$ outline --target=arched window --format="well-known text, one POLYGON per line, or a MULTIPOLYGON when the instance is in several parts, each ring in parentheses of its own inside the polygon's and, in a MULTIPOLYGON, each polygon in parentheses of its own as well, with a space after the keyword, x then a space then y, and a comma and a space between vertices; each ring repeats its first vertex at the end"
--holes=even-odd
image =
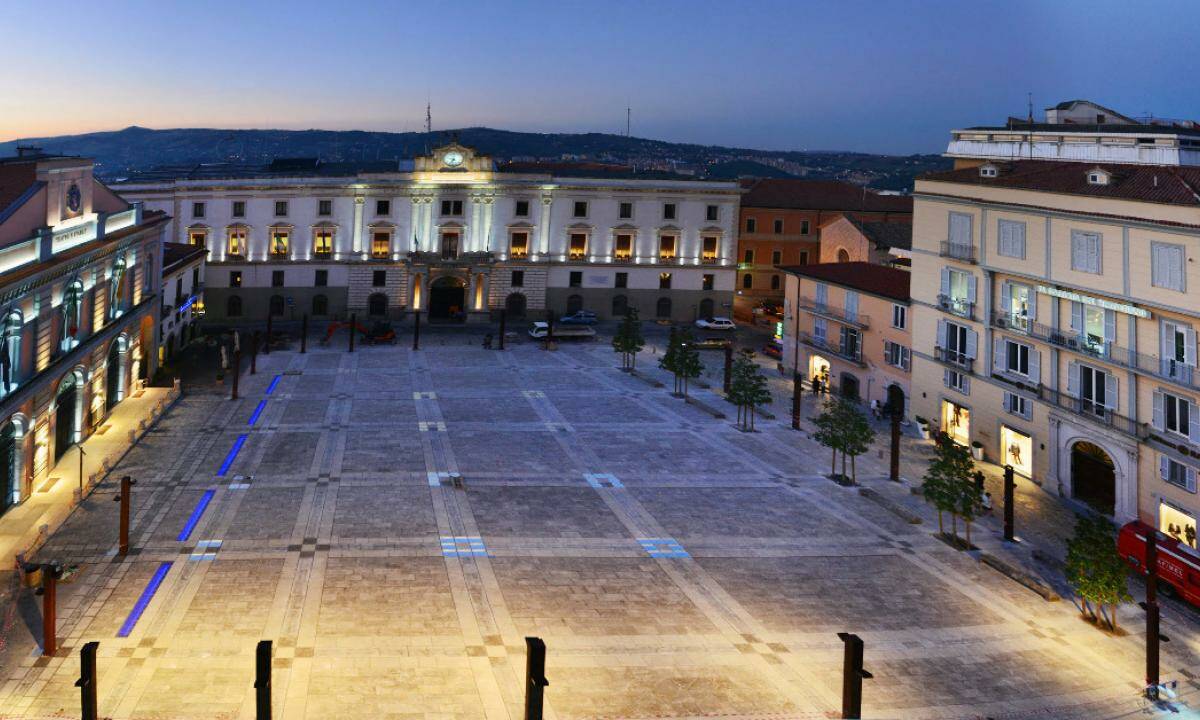
POLYGON ((125 290, 126 282, 126 261, 123 255, 114 261, 110 279, 109 296, 109 307, 108 316, 110 320, 119 318, 126 308, 127 294, 125 290))
POLYGON ((612 314, 614 318, 623 318, 628 312, 628 298, 624 295, 615 295, 612 300, 612 314))
POLYGON ((671 299, 667 297, 662 297, 658 299, 656 306, 656 316, 659 318, 669 319, 671 316, 672 306, 671 299))
POLYGON ((837 262, 841 263, 850 262, 850 256, 848 251, 844 248, 840 248, 837 253, 837 262))
POLYGON ((514 319, 524 318, 526 313, 526 296, 522 293, 513 292, 508 295, 505 302, 506 315, 514 319))
POLYGON ((63 351, 68 351, 78 345, 78 338, 82 317, 83 283, 76 279, 64 289, 62 304, 62 340, 60 346, 63 351))
POLYGON ((232 295, 227 298, 226 309, 226 313, 227 317, 241 317, 243 312, 242 299, 236 295, 232 295))
POLYGON ((318 294, 312 298, 312 306, 311 313, 315 316, 324 316, 328 314, 328 300, 327 296, 318 294))
POLYGON ((699 317, 703 319, 712 319, 714 310, 714 304, 712 298, 704 298, 699 305, 699 317))
POLYGON ((368 314, 371 316, 383 316, 387 314, 388 304, 388 299, 386 295, 382 293, 373 293, 368 299, 368 314))
POLYGON ((748 273, 743 276, 743 280, 742 284, 744 289, 750 289, 752 286, 752 275, 748 273))
POLYGON ((583 299, 581 295, 575 294, 568 297, 566 310, 568 314, 573 314, 578 312, 583 309, 583 299))
POLYGON ((776 274, 777 275, 772 275, 771 280, 771 290, 780 290, 780 276, 776 274))
POLYGON ((12 310, 5 317, 0 335, 0 385, 5 393, 10 392, 16 385, 20 378, 21 340, 21 334, 23 326, 23 319, 21 313, 17 310, 12 310))
POLYGON ((283 296, 277 295, 271 295, 269 302, 269 311, 272 316, 279 317, 284 314, 285 302, 283 296))

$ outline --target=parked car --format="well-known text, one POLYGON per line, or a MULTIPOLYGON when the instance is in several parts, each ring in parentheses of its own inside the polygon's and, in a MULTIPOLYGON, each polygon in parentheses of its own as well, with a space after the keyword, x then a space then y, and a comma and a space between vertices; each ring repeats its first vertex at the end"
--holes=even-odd
MULTIPOLYGON (((554 340, 579 339, 590 339, 595 337, 596 332, 593 328, 584 326, 573 326, 561 327, 556 323, 553 334, 554 340)), ((530 337, 536 339, 546 339, 550 333, 546 322, 533 322, 528 331, 530 337)))
POLYGON ((720 317, 715 317, 709 319, 699 318, 695 323, 696 327, 703 329, 709 330, 732 331, 736 329, 735 323, 728 318, 720 317))
POLYGON ((782 359, 783 351, 782 344, 777 340, 772 340, 763 346, 761 352, 767 356, 776 359, 782 359))
POLYGON ((557 322, 563 325, 592 325, 597 323, 598 319, 595 312, 586 310, 580 310, 575 313, 563 316, 557 322))

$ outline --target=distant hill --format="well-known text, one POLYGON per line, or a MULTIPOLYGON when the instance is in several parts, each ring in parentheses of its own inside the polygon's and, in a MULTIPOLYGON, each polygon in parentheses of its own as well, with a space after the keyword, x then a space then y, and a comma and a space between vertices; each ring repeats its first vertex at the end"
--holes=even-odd
POLYGON ((843 152, 775 151, 677 143, 602 133, 528 133, 476 127, 435 133, 305 130, 150 129, 135 126, 116 131, 18 140, 0 143, 0 157, 14 155, 18 145, 37 145, 47 152, 88 156, 96 160, 99 176, 111 180, 133 172, 163 166, 220 162, 265 163, 279 157, 318 157, 326 161, 356 161, 413 157, 456 136, 460 142, 500 159, 582 159, 608 161, 705 177, 804 177, 841 179, 881 189, 909 190, 916 174, 948 168, 950 162, 938 155, 893 156, 843 152))

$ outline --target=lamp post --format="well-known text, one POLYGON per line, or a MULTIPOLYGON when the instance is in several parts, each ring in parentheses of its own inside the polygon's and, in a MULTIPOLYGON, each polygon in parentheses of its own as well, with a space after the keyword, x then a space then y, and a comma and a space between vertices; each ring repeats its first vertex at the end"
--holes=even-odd
POLYGON ((862 693, 862 680, 872 678, 872 674, 863 668, 864 643, 859 636, 849 633, 838 633, 838 637, 844 641, 842 708, 842 718, 855 719, 861 718, 862 693))
POLYGON ((308 314, 304 313, 302 316, 301 341, 301 345, 300 354, 306 354, 306 349, 308 330, 308 314))
POLYGON ((900 482, 899 471, 900 449, 900 420, 902 412, 901 408, 891 407, 890 418, 890 453, 891 451, 889 474, 889 479, 894 482, 900 482))
POLYGON ((1008 542, 1015 542, 1014 529, 1014 517, 1015 513, 1014 500, 1015 491, 1014 468, 1010 465, 1004 465, 1004 540, 1008 542))

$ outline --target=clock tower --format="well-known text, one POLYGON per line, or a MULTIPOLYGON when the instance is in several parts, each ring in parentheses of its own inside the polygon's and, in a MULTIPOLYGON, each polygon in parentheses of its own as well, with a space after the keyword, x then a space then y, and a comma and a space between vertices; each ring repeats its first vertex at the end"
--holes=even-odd
POLYGON ((493 162, 490 157, 477 154, 474 149, 454 142, 433 149, 429 155, 414 158, 414 171, 422 173, 489 173, 493 171, 493 162))

